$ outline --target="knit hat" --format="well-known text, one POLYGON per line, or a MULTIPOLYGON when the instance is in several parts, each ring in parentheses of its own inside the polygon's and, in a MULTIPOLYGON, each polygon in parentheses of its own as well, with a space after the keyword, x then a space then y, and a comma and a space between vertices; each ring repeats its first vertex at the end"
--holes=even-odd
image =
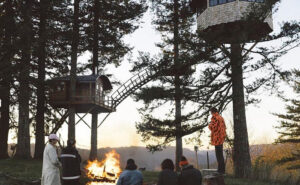
POLYGON ((180 166, 183 166, 189 164, 185 156, 183 156, 182 155, 181 160, 179 163, 180 166))
POLYGON ((57 140, 58 142, 59 139, 57 135, 55 134, 50 134, 48 138, 50 140, 57 140))

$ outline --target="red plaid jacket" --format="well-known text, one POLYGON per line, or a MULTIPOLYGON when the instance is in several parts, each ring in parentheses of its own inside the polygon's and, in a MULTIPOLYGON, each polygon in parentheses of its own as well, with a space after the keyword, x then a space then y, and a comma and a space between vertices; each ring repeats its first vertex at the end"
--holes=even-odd
POLYGON ((209 129, 211 130, 211 144, 216 146, 217 145, 222 145, 224 142, 226 135, 226 126, 223 117, 217 113, 214 113, 211 119, 211 121, 209 125, 209 129))

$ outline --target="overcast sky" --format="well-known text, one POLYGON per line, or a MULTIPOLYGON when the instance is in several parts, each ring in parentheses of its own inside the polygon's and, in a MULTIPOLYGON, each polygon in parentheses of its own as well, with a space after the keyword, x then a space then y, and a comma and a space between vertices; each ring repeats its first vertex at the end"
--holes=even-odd
MULTIPOLYGON (((136 134, 135 123, 141 119, 136 109, 143 106, 140 102, 134 102, 132 98, 129 97, 117 107, 117 111, 111 114, 110 116, 98 130, 98 147, 146 146, 141 141, 140 136, 136 134)), ((247 107, 247 120, 250 144, 271 143, 277 136, 274 126, 278 125, 278 120, 270 113, 278 113, 285 112, 284 107, 284 103, 278 98, 267 93, 263 93, 258 96, 263 100, 260 104, 256 106, 252 105, 247 107)), ((138 30, 131 35, 126 37, 125 41, 135 48, 133 52, 133 57, 137 57, 137 51, 141 51, 150 52, 152 55, 160 51, 155 47, 155 43, 160 41, 160 35, 153 28, 151 24, 151 17, 149 12, 144 15, 143 22, 138 30)), ((282 0, 282 2, 277 13, 273 15, 275 30, 277 29, 279 24, 285 20, 295 20, 300 21, 300 15, 299 10, 300 4, 300 0, 282 0)), ((296 68, 300 69, 300 63, 299 59, 300 55, 300 48, 296 48, 285 56, 281 58, 280 63, 284 69, 296 68)), ((90 144, 90 131, 88 127, 81 122, 76 128, 76 135, 78 147, 85 148, 89 148, 90 144)), ((107 68, 108 73, 112 73, 119 81, 124 82, 133 75, 128 71, 132 68, 126 59, 120 67, 116 69, 112 67, 107 68)), ((223 114, 228 127, 232 119, 232 110, 230 105, 227 110, 223 114)), ((204 142, 202 149, 206 149, 209 145, 208 143, 209 137, 209 133, 206 129, 206 133, 201 138, 204 142)), ((62 140, 66 141, 67 137, 67 125, 64 125, 59 132, 62 136, 62 140)), ((293 94, 289 88, 283 85, 282 88, 286 90, 286 95, 291 97, 293 94)), ((87 61, 89 55, 86 55, 80 58, 81 62, 87 61)), ((89 115, 85 120, 89 123, 92 121, 89 115)), ((192 148, 192 145, 184 144, 184 147, 192 148)))
MULTIPOLYGON (((103 147, 110 146, 110 147, 133 146, 144 146, 145 144, 141 142, 140 136, 136 134, 135 123, 140 120, 140 116, 137 111, 137 108, 143 105, 139 102, 135 102, 129 97, 117 107, 117 111, 111 114, 110 116, 98 130, 98 146, 103 147)), ((284 112, 284 102, 275 96, 269 96, 268 92, 258 95, 263 100, 259 105, 252 105, 247 107, 247 120, 250 144, 271 143, 277 136, 274 126, 278 125, 278 120, 271 113, 277 113, 284 112)), ((141 51, 150 52, 152 55, 160 51, 154 44, 160 41, 160 34, 154 30, 151 24, 151 16, 148 12, 144 17, 140 28, 134 33, 126 38, 126 42, 135 47, 133 53, 133 57, 137 56, 137 51, 141 51)), ((299 12, 300 2, 299 0, 283 0, 279 8, 278 12, 273 15, 275 31, 281 23, 286 20, 296 20, 300 21, 300 16, 299 12)), ((288 54, 280 59, 281 67, 286 69, 295 68, 300 68, 300 63, 299 59, 300 55, 300 48, 296 48, 288 54)), ((108 72, 114 74, 116 78, 122 82, 124 82, 133 75, 128 71, 132 68, 126 59, 118 69, 108 68, 108 72)), ((90 130, 82 123, 77 126, 77 130, 76 133, 79 146, 82 147, 89 148, 90 142, 90 130)), ((227 110, 223 114, 228 126, 232 119, 232 110, 230 105, 227 110)), ((204 146, 201 148, 205 149, 209 146, 208 142, 209 138, 209 133, 207 129, 205 134, 203 136, 204 146)), ((293 96, 290 89, 283 85, 282 88, 286 90, 286 96, 293 96)), ((68 134, 64 134, 67 129, 66 124, 61 132, 65 140, 67 135, 68 134)), ((184 147, 192 148, 192 145, 184 144, 184 147)), ((90 122, 90 117, 86 120, 90 122)))

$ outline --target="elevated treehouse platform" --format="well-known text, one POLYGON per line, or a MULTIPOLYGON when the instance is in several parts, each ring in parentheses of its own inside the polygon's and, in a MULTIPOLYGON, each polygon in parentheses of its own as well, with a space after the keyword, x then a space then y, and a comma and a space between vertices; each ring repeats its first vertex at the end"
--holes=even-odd
POLYGON ((77 76, 76 83, 76 89, 75 96, 71 98, 70 85, 70 76, 62 77, 57 77, 47 82, 50 88, 49 101, 50 105, 55 108, 62 108, 67 109, 74 105, 76 113, 89 113, 87 112, 101 113, 105 112, 107 113, 116 111, 113 105, 113 101, 110 97, 106 95, 112 88, 111 84, 109 80, 106 76, 102 75, 101 76, 95 75, 91 75, 87 76, 77 76))

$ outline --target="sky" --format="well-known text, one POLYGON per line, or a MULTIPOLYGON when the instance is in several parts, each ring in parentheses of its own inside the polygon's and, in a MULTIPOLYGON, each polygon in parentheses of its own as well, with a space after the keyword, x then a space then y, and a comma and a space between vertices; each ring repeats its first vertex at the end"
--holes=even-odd
MULTIPOLYGON (((140 137, 136 132, 135 125, 141 118, 136 109, 143 106, 141 102, 135 102, 130 96, 117 107, 117 111, 111 114, 108 118, 98 130, 98 147, 116 147, 139 146, 145 146, 140 137)), ((251 105, 246 108, 246 113, 248 129, 249 139, 250 144, 255 144, 272 143, 277 136, 276 130, 273 128, 280 123, 272 113, 285 113, 284 107, 285 103, 274 95, 270 96, 268 92, 264 92, 257 96, 262 100, 260 104, 256 105, 251 105)), ((160 41, 160 34, 156 32, 151 24, 151 16, 148 11, 144 16, 139 29, 129 36, 126 35, 125 42, 134 47, 132 55, 134 60, 138 51, 143 51, 155 54, 159 51, 155 44, 160 41)), ((300 15, 299 10, 300 4, 300 0, 282 0, 278 10, 273 16, 273 20, 275 31, 279 26, 281 22, 288 20, 295 20, 300 21, 300 15)), ((280 59, 281 68, 287 69, 296 68, 300 69, 300 48, 296 48, 280 59)), ((78 147, 88 149, 90 145, 90 129, 82 122, 76 126, 76 138, 78 147)), ((114 74, 116 78, 122 83, 126 81, 133 75, 129 71, 132 67, 130 63, 125 59, 120 67, 116 68, 112 67, 107 68, 108 73, 114 74)), ((232 121, 232 109, 230 104, 227 109, 223 114, 228 129, 232 121)), ((206 133, 200 137, 203 142, 203 146, 199 149, 212 149, 209 145, 209 130, 205 129, 206 133)), ((59 132, 62 140, 66 142, 67 138, 67 125, 65 124, 59 132)), ((289 97, 295 96, 289 87, 282 83, 281 89, 285 90, 285 94, 289 97)), ((86 54, 78 59, 82 62, 87 61, 90 55, 86 54)), ((193 145, 184 143, 182 147, 189 148, 193 148, 193 145)), ((88 115, 85 120, 89 123, 91 122, 91 117, 88 115)), ((105 115, 99 115, 99 120, 105 115)), ((114 90, 118 87, 113 87, 114 90)))
MULTIPOLYGON (((145 146, 140 137, 136 132, 135 125, 141 118, 137 111, 138 108, 143 106, 141 102, 135 102, 130 96, 117 107, 117 111, 111 114, 108 118, 98 130, 98 147, 115 147, 138 146, 145 146)), ((260 104, 256 105, 251 105, 246 108, 246 113, 249 138, 249 144, 255 144, 272 143, 277 136, 276 131, 274 127, 279 124, 278 119, 271 113, 285 113, 284 105, 286 104, 280 99, 274 95, 272 97, 268 92, 257 95, 262 100, 260 104)), ((155 44, 160 41, 160 34, 154 30, 153 25, 151 25, 151 16, 148 11, 143 18, 140 28, 131 35, 126 37, 125 41, 135 48, 133 52, 133 60, 137 55, 137 51, 143 51, 155 54, 159 51, 155 44)), ((299 0, 283 0, 279 7, 278 11, 273 16, 274 29, 278 30, 279 25, 284 21, 289 20, 296 20, 300 21, 300 16, 299 12, 300 2, 299 0)), ((298 68, 300 69, 300 63, 299 59, 300 55, 300 48, 296 48, 280 59, 281 67, 285 69, 298 68)), ((121 82, 125 82, 133 75, 129 71, 132 66, 126 59, 119 68, 108 67, 107 71, 115 75, 115 78, 121 82)), ((76 134, 78 146, 84 148, 89 148, 90 142, 90 131, 88 127, 81 122, 77 127, 76 134)), ((228 129, 232 121, 232 109, 230 104, 227 110, 223 113, 228 129)), ((207 128, 205 134, 201 136, 201 140, 203 140, 203 145, 200 149, 212 148, 209 144, 209 132, 207 128)), ((280 87, 283 89, 288 97, 293 97, 294 95, 289 87, 284 84, 280 87)), ((66 133, 67 127, 65 124, 63 128, 60 132, 63 136, 64 140, 66 140, 66 133)), ((193 148, 193 145, 184 143, 184 147, 189 148, 193 148)), ((86 120, 90 122, 91 118, 89 116, 86 120)), ((104 116, 99 115, 99 121, 104 116)), ((230 128, 227 133, 230 134, 230 128)))

